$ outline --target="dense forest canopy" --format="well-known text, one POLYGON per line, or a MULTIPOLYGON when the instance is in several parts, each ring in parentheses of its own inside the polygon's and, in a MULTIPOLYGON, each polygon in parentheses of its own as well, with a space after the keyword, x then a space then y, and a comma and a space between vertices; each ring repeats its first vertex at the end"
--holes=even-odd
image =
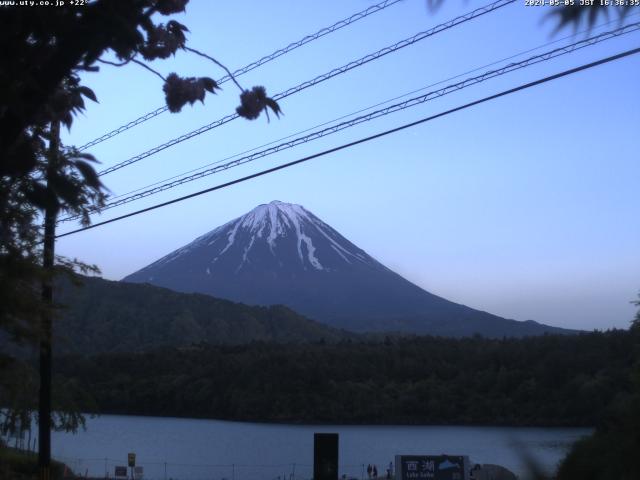
POLYGON ((336 344, 321 342, 306 345, 257 343, 235 346, 194 345, 187 348, 167 348, 133 354, 124 353, 66 357, 57 361, 56 370, 60 379, 74 384, 95 398, 99 412, 212 418, 236 420, 290 422, 528 425, 596 425, 614 398, 626 396, 631 388, 630 372, 633 364, 634 335, 626 330, 570 336, 552 336, 495 340, 478 337, 461 339, 418 337, 373 342, 347 340, 336 344))

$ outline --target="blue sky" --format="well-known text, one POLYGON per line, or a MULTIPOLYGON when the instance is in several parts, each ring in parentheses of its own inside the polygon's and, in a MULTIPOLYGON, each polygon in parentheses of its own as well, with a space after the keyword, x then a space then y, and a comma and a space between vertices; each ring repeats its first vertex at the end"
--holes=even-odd
MULTIPOLYGON (((637 151, 640 56, 636 55, 457 113, 399 133, 248 182, 109 225, 58 240, 58 253, 98 264, 106 278, 119 279, 223 223, 273 199, 302 204, 378 260, 433 294, 505 317, 584 329, 626 328, 636 311, 630 303, 640 289, 640 225, 638 221, 640 164, 637 151)), ((553 36, 554 23, 542 21, 549 8, 527 7, 521 1, 461 25, 281 101, 282 119, 237 120, 104 177, 104 183, 118 195, 243 151, 573 34, 566 29, 553 36)), ((190 28, 189 45, 210 54, 234 70, 377 2, 359 0, 258 2, 190 0, 186 14, 175 17, 190 28)), ((424 0, 406 0, 282 57, 239 78, 244 89, 263 84, 272 95, 485 4, 451 0, 434 13, 424 0)), ((636 32, 460 91, 418 106, 107 212, 95 218, 95 222, 208 187, 448 109, 516 85, 640 45, 640 34, 636 32)), ((98 74, 86 74, 83 81, 97 93, 100 103, 91 105, 64 137, 65 144, 82 144, 163 104, 162 80, 137 65, 118 68, 103 66, 98 74)), ((176 114, 166 113, 89 150, 107 167, 235 111, 239 90, 229 81, 222 92, 176 114)), ((224 72, 208 61, 186 52, 152 66, 165 75, 175 71, 183 75, 222 77, 224 72)), ((518 60, 586 37, 584 32, 522 56, 518 60)), ((593 32, 617 28, 616 21, 593 32)), ((636 11, 626 22, 640 21, 636 11)), ((66 223, 59 232, 73 228, 66 223)))

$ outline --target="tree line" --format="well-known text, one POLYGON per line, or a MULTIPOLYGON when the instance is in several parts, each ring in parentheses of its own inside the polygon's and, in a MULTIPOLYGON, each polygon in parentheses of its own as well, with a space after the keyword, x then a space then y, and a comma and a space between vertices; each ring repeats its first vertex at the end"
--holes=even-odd
POLYGON ((486 339, 479 336, 460 339, 429 337, 388 338, 384 341, 349 340, 336 343, 290 344, 254 343, 237 346, 214 346, 203 343, 181 348, 162 348, 142 353, 121 353, 66 357, 56 360, 55 371, 60 381, 81 391, 93 401, 79 405, 87 411, 102 413, 196 417, 234 420, 302 423, 519 425, 542 426, 595 426, 605 417, 608 406, 628 396, 633 388, 631 375, 638 332, 615 330, 570 336, 549 335, 519 339, 486 339))

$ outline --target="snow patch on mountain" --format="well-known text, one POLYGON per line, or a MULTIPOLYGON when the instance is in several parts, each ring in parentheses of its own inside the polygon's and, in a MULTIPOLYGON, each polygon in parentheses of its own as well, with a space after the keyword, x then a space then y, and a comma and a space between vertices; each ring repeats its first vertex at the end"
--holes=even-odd
POLYGON ((255 241, 256 237, 252 237, 249 242, 249 243, 244 249, 243 254, 242 261, 236 270, 236 273, 238 273, 244 264, 249 262, 248 258, 248 254, 252 247, 255 241))
POLYGON ((347 263, 351 263, 345 255, 353 257, 365 263, 365 259, 359 252, 353 253, 348 250, 344 248, 334 239, 325 232, 321 225, 317 225, 316 221, 312 219, 312 221, 315 225, 318 232, 322 235, 330 242, 332 247, 347 263))
POLYGON ((236 221, 233 229, 229 235, 229 241, 226 247, 219 254, 224 254, 233 243, 238 228, 248 231, 252 236, 248 244, 244 249, 242 261, 238 267, 238 271, 248 260, 248 255, 255 242, 256 238, 264 238, 272 254, 275 255, 275 250, 279 238, 286 236, 292 229, 295 234, 298 256, 304 268, 306 266, 305 260, 314 268, 318 270, 325 269, 316 255, 316 248, 311 237, 305 233, 305 226, 312 225, 326 237, 329 238, 318 226, 316 222, 302 206, 277 201, 273 201, 268 204, 260 205, 236 221))
POLYGON ((233 229, 228 233, 227 238, 227 244, 222 250, 219 255, 223 255, 233 244, 235 240, 235 237, 239 227, 239 222, 237 222, 233 229))
POLYGON ((335 245, 331 245, 331 246, 336 253, 346 262, 350 264, 351 264, 351 261, 342 253, 340 248, 337 248, 335 245))

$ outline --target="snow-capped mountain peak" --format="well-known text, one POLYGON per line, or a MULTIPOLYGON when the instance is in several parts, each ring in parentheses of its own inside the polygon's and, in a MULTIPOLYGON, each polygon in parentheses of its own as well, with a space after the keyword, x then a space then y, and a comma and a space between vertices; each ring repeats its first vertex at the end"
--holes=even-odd
POLYGON ((423 290, 381 264, 301 205, 273 201, 259 206, 244 215, 230 221, 125 278, 129 282, 145 282, 183 292, 198 292, 254 305, 286 305, 303 314, 334 326, 361 331, 370 330, 403 331, 452 335, 479 333, 499 336, 540 331, 541 326, 507 320, 448 301, 423 290))
POLYGON ((244 215, 228 222, 164 257, 139 272, 144 273, 162 265, 170 264, 188 254, 193 255, 197 250, 199 258, 203 264, 203 271, 208 275, 212 275, 224 265, 224 271, 233 266, 234 275, 250 270, 252 266, 268 267, 280 270, 313 269, 319 271, 328 271, 347 268, 355 263, 364 264, 374 268, 385 268, 313 214, 300 205, 275 200, 267 204, 260 205, 244 215), (291 251, 297 254, 292 259, 291 251), (290 260, 286 266, 283 260, 290 260))

